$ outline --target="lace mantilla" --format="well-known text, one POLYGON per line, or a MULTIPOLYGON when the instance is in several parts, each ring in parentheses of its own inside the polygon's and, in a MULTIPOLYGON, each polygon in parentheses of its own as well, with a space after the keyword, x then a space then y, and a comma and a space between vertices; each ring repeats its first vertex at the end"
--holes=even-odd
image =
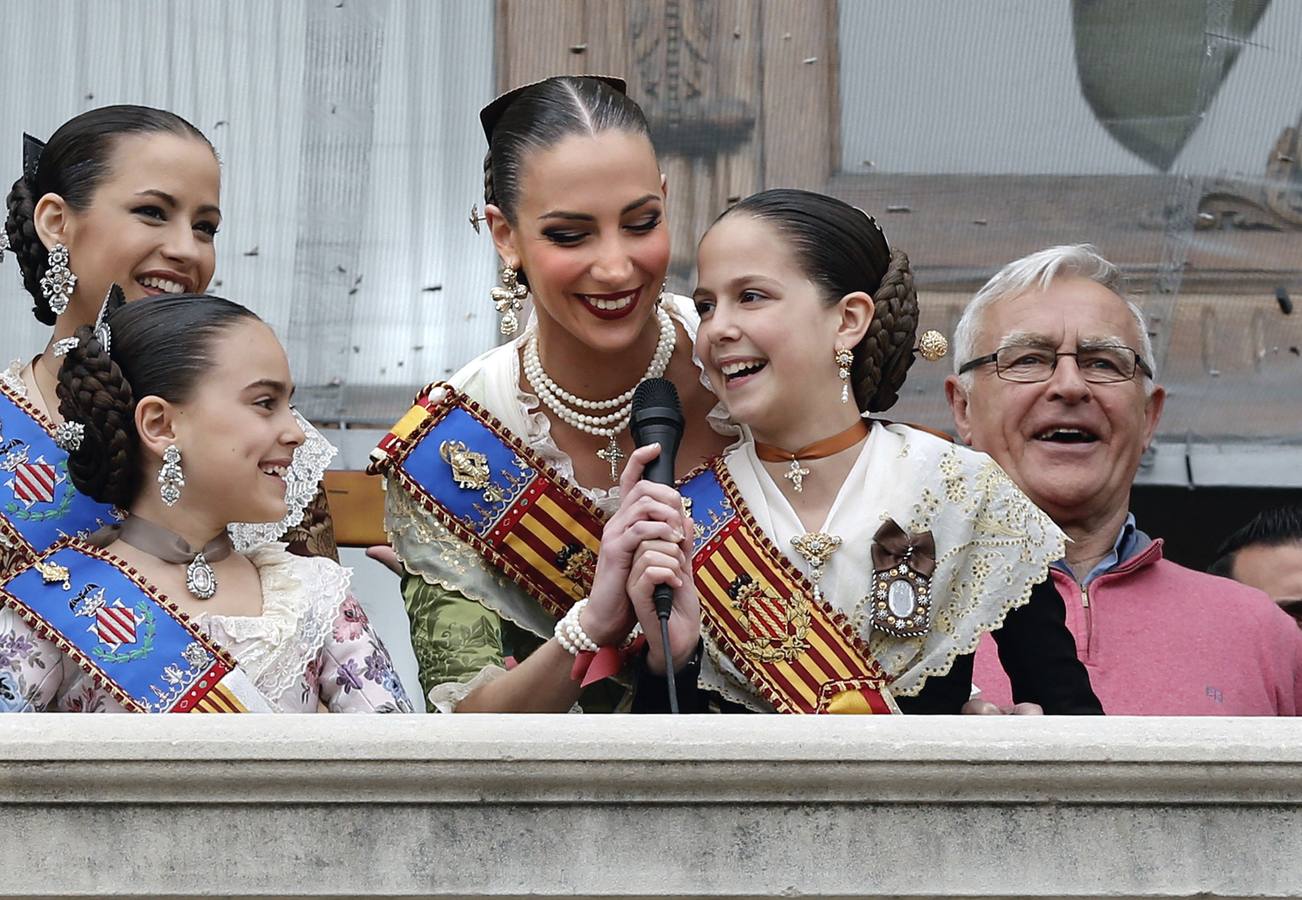
MULTIPOLYGON (((829 512, 827 529, 846 539, 830 560, 822 584, 827 600, 868 643, 872 655, 892 677, 891 692, 897 696, 916 696, 930 676, 948 673, 956 657, 973 651, 982 634, 1000 628, 1008 611, 1029 602, 1032 588, 1047 576, 1049 565, 1064 554, 1065 537, 1052 521, 1026 498, 988 456, 905 426, 877 424, 829 512), (932 580, 932 625, 922 637, 898 638, 873 629, 866 589, 872 579, 871 536, 887 517, 913 532, 931 531, 939 554, 932 580)), ((788 548, 790 537, 805 530, 748 443, 725 459, 751 513, 777 547, 788 548)), ((707 637, 700 684, 756 710, 761 702, 736 667, 707 637)), ((809 564, 793 552, 786 553, 793 566, 808 574, 809 564)))
POLYGON ((310 663, 317 659, 329 638, 340 607, 346 599, 351 572, 328 559, 291 556, 279 543, 258 547, 248 556, 258 570, 263 594, 263 610, 260 616, 229 616, 200 614, 195 621, 231 652, 276 712, 295 709, 296 691, 310 663))
MULTIPOLYGON (((1034 586, 1048 576, 1049 566, 1064 555, 1066 539, 1062 531, 1016 487, 999 466, 987 456, 957 445, 945 445, 934 464, 937 469, 918 494, 907 529, 950 537, 943 548, 938 538, 938 558, 932 581, 933 596, 947 600, 933 605, 933 624, 928 634, 920 638, 898 638, 874 630, 869 640, 870 650, 887 671, 897 676, 891 690, 899 696, 915 696, 929 676, 947 673, 957 657, 974 651, 982 634, 999 629, 1009 611, 1029 603, 1034 586)), ((925 446, 944 443, 915 431, 900 447, 901 461, 925 446)), ((868 633, 868 609, 861 606, 852 619, 862 635, 868 633)))
POLYGON ((0 373, 0 381, 14 393, 24 398, 28 396, 27 388, 21 377, 21 371, 25 364, 19 359, 15 359, 9 365, 7 369, 0 373))
POLYGON ((301 522, 307 507, 316 496, 323 475, 337 452, 336 448, 312 425, 295 410, 294 415, 305 435, 304 443, 295 449, 290 467, 285 478, 287 515, 278 522, 268 523, 234 523, 227 527, 236 550, 244 554, 258 546, 279 540, 288 530, 301 522))

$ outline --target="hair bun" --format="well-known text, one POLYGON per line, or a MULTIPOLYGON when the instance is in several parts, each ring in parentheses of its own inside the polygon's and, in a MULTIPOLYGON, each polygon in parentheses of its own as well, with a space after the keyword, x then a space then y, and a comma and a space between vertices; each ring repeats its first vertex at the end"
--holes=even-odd
POLYGON ((902 250, 892 250, 887 271, 873 297, 875 307, 874 316, 867 335, 861 343, 854 376, 856 398, 861 408, 871 412, 882 412, 894 406, 914 358, 913 350, 919 315, 919 308, 908 257, 902 250))
POLYGON ((48 252, 36 233, 34 218, 35 198, 30 177, 25 174, 15 181, 6 199, 7 213, 5 228, 9 241, 9 250, 13 254, 21 272, 25 290, 34 298, 33 313, 43 325, 53 325, 57 318, 44 297, 39 281, 47 268, 48 252))
POLYGON ((60 413, 65 420, 79 422, 84 429, 80 446, 69 453, 68 465, 70 478, 77 490, 98 501, 124 507, 129 505, 134 498, 138 482, 134 404, 131 388, 119 368, 99 342, 90 326, 81 326, 76 331, 78 345, 67 352, 58 374, 57 392, 60 413))

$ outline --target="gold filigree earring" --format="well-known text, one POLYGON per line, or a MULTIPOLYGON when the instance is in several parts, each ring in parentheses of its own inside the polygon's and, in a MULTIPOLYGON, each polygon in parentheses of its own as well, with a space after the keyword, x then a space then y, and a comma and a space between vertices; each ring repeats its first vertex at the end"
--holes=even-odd
POLYGON ((834 353, 834 359, 838 369, 838 375, 842 382, 841 393, 841 404, 849 403, 849 382, 853 357, 852 351, 844 348, 837 348, 834 353))

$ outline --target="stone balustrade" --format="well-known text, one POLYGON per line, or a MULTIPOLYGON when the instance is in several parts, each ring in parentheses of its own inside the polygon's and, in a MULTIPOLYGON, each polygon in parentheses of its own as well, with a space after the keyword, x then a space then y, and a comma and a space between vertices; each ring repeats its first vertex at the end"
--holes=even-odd
POLYGON ((1284 897, 1302 890, 1302 727, 1288 720, 962 718, 518 716, 31 716, 0 716, 0 896, 665 897, 836 896, 1284 897))

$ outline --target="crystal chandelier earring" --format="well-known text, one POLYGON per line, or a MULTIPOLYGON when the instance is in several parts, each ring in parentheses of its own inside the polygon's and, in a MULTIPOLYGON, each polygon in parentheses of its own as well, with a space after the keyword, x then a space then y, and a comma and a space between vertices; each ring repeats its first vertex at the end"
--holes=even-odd
POLYGON ((166 448, 163 457, 163 464, 156 480, 160 486, 160 496, 166 506, 172 507, 180 500, 181 490, 185 484, 181 463, 181 453, 174 443, 166 448))
POLYGON ((849 403, 849 382, 853 357, 852 351, 844 348, 837 348, 834 354, 834 359, 838 369, 838 377, 842 380, 841 395, 841 404, 849 403))
POLYGON ((514 335, 520 326, 518 314, 523 308, 523 301, 528 295, 528 288, 518 282, 518 270, 508 265, 503 267, 500 274, 502 286, 492 288, 491 295, 496 310, 501 317, 500 326, 500 333, 508 337, 514 335))
POLYGON ((72 273, 69 267, 69 254, 66 246, 59 242, 48 253, 47 271, 40 281, 42 293, 50 309, 57 315, 61 315, 67 308, 77 283, 77 276, 72 273))

